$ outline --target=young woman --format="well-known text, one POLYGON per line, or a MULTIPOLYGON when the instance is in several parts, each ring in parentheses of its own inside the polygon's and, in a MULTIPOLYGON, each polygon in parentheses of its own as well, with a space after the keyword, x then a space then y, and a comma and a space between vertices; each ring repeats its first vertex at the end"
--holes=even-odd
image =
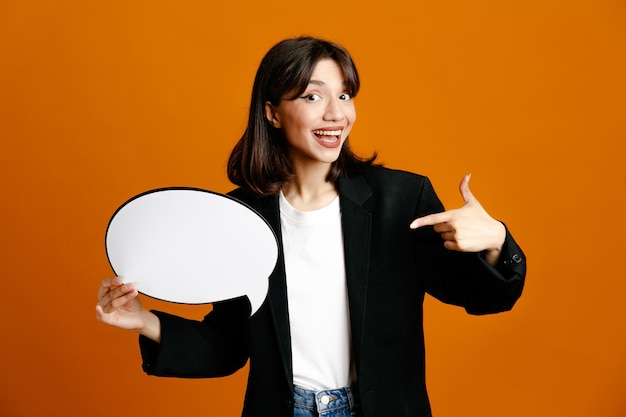
POLYGON ((345 50, 336 44, 315 38, 286 39, 273 47, 261 62, 255 79, 247 129, 233 150, 228 163, 228 176, 239 188, 229 193, 257 210, 269 222, 278 237, 281 248, 278 263, 269 280, 269 293, 262 307, 251 318, 247 297, 216 303, 202 322, 144 309, 132 284, 123 284, 120 278, 102 280, 98 295, 97 316, 100 321, 139 332, 144 371, 151 375, 185 377, 214 377, 230 374, 251 363, 242 416, 363 416, 368 417, 431 416, 426 389, 422 308, 425 292, 450 304, 462 306, 471 314, 486 314, 509 310, 521 294, 525 275, 525 257, 502 223, 492 219, 470 192, 466 175, 460 187, 465 203, 462 208, 445 212, 427 177, 380 167, 373 160, 359 158, 349 148, 348 137, 356 119, 354 99, 360 87, 355 64, 345 50))

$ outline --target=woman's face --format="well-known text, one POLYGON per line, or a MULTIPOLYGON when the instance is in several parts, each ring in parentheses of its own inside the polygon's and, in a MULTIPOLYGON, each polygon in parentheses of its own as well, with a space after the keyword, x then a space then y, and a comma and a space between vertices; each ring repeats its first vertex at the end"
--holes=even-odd
POLYGON ((282 99, 277 107, 267 102, 265 106, 266 117, 274 127, 282 129, 288 142, 288 154, 295 167, 302 164, 319 163, 330 164, 336 160, 356 118, 354 102, 347 90, 343 73, 339 65, 333 59, 323 59, 318 62, 314 68, 310 81, 304 93, 295 99, 282 99))

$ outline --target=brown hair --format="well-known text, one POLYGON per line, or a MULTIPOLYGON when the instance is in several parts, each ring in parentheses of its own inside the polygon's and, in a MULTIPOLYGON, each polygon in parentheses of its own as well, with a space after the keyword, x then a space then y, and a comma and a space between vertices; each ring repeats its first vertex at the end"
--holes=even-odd
MULTIPOLYGON (((311 37, 300 37, 282 41, 271 48, 261 62, 256 74, 253 87, 247 127, 241 138, 232 150, 228 162, 227 173, 230 181, 259 195, 271 195, 277 193, 285 183, 289 182, 293 176, 293 169, 287 153, 286 139, 282 130, 274 128, 265 117, 265 103, 269 102, 277 106, 282 98, 294 99, 304 92, 308 85, 315 66, 321 59, 332 59, 339 65, 343 72, 348 92, 354 98, 359 91, 360 82, 356 67, 351 57, 345 49, 331 42, 311 37)), ((338 159, 332 163, 326 180, 335 183, 342 173, 352 173, 372 164, 376 158, 376 154, 367 159, 360 158, 352 152, 347 138, 338 159)))

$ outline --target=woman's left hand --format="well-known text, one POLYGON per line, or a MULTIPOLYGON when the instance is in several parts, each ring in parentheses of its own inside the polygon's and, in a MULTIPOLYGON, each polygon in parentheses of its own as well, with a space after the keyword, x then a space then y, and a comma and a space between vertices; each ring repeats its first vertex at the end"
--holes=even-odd
POLYGON ((447 249, 466 252, 480 252, 485 251, 484 256, 485 260, 492 265, 496 265, 506 234, 505 228, 502 223, 492 218, 484 209, 471 192, 469 188, 470 175, 468 174, 462 179, 459 188, 465 204, 460 208, 425 216, 414 220, 410 225, 411 229, 432 225, 435 231, 441 235, 444 240, 444 245, 447 249))

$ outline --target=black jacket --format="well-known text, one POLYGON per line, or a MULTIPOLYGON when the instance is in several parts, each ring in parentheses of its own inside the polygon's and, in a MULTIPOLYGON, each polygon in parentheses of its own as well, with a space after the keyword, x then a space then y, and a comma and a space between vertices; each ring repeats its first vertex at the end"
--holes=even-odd
MULTIPOLYGON (((442 238, 430 228, 410 230, 408 226, 415 218, 441 211, 443 207, 426 177, 374 166, 358 176, 341 178, 338 183, 344 239, 344 248, 354 357, 357 373, 354 388, 359 398, 360 414, 365 417, 425 417, 431 415, 425 383, 425 368, 422 308, 425 292, 444 302, 462 306, 471 314, 487 314, 510 310, 522 292, 526 268, 524 254, 508 232, 498 265, 493 269, 479 254, 450 251, 444 248, 442 238)), ((162 339, 160 345, 140 336, 144 371, 151 375, 185 377, 213 377, 231 374, 250 361, 249 377, 242 416, 293 417, 291 347, 284 263, 281 249, 277 265, 270 278, 268 296, 257 313, 248 319, 250 308, 246 297, 214 304, 213 310, 200 322, 156 312, 161 319, 162 339)), ((267 220, 281 241, 278 196, 259 198, 238 188, 230 194, 254 208, 267 220)))

